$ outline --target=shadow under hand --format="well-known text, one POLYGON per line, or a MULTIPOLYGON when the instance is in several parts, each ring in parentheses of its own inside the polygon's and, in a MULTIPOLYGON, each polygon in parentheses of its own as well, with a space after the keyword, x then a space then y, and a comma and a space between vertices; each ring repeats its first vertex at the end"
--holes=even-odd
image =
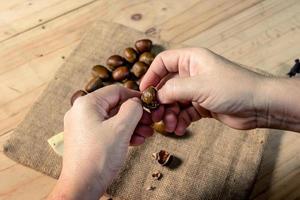
POLYGON ((174 133, 171 133, 163 134, 164 136, 170 138, 183 140, 188 139, 192 137, 192 134, 188 129, 185 134, 183 136, 179 136, 174 133))

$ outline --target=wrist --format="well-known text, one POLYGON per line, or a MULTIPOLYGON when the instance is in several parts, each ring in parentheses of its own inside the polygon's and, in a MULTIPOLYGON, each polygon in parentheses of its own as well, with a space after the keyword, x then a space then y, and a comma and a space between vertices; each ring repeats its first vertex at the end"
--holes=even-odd
POLYGON ((72 174, 74 175, 67 174, 62 172, 62 173, 53 191, 49 197, 49 199, 75 200, 76 199, 99 199, 104 193, 106 188, 98 181, 96 177, 83 176, 79 174, 72 174))
POLYGON ((300 80, 296 79, 283 78, 275 77, 264 77, 260 82, 258 87, 255 99, 256 116, 257 120, 257 128, 272 128, 285 130, 300 131, 300 80))

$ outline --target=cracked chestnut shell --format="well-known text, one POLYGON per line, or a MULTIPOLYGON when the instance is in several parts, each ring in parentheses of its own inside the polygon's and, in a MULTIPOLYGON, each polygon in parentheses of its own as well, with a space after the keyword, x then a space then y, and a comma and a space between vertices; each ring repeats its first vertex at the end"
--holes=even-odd
POLYGON ((133 63, 137 60, 138 56, 138 54, 133 48, 129 47, 125 49, 124 52, 124 57, 129 63, 133 63))
POLYGON ((71 98, 70 101, 71 107, 73 105, 76 99, 82 96, 84 96, 88 93, 82 90, 79 90, 75 92, 74 93, 71 98))
POLYGON ((142 92, 141 99, 143 103, 143 106, 151 110, 156 109, 159 107, 159 103, 157 99, 157 93, 156 89, 152 86, 149 87, 145 90, 142 92))
POLYGON ((145 63, 139 61, 135 63, 132 67, 131 71, 137 78, 141 78, 147 71, 148 67, 145 63))
POLYGON ((86 84, 85 89, 86 92, 90 93, 104 86, 102 81, 100 77, 92 77, 94 78, 90 79, 88 83, 86 84))
POLYGON ((169 166, 171 163, 173 159, 173 156, 168 152, 164 150, 160 150, 159 152, 153 154, 152 156, 160 165, 165 166, 169 166))
POLYGON ((150 51, 152 47, 152 41, 148 39, 143 39, 136 41, 135 46, 135 47, 139 53, 144 53, 142 52, 150 51))
POLYGON ((162 177, 162 173, 159 171, 155 171, 152 175, 152 176, 154 179, 155 180, 160 180, 162 177))
POLYGON ((92 75, 95 77, 99 77, 104 81, 106 81, 110 80, 111 75, 109 70, 105 67, 101 65, 95 65, 92 69, 92 75))
POLYGON ((116 69, 116 68, 125 64, 125 62, 124 58, 119 55, 113 55, 109 57, 106 62, 107 66, 112 70, 116 69))
POLYGON ((150 66, 155 57, 154 56, 152 53, 148 52, 144 52, 144 53, 140 55, 139 60, 139 61, 144 63, 148 65, 149 66, 150 66))

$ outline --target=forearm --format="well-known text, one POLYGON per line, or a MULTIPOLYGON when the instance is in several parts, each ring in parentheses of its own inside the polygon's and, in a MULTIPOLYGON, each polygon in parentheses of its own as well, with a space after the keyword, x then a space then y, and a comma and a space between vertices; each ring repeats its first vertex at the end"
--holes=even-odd
POLYGON ((273 78, 265 78, 262 82, 258 89, 259 91, 257 95, 258 102, 260 102, 257 108, 257 126, 260 128, 270 128, 286 130, 300 132, 300 79, 296 78, 273 78))

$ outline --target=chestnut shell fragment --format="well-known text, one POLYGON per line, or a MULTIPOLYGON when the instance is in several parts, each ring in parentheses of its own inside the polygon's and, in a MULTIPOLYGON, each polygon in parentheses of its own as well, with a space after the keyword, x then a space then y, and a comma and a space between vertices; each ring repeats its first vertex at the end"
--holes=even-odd
POLYGON ((164 150, 160 150, 159 152, 155 153, 152 155, 153 157, 160 165, 165 166, 169 166, 171 163, 173 159, 173 156, 168 152, 164 150))

